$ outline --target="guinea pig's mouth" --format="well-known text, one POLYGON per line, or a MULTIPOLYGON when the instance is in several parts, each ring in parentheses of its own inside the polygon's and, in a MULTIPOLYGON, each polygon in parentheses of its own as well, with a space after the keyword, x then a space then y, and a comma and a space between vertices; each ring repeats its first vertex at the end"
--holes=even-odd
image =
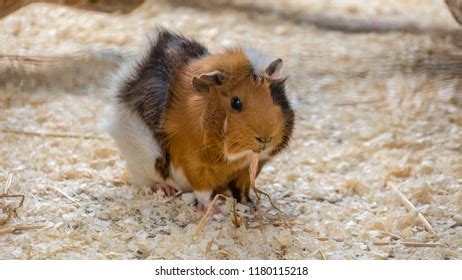
POLYGON ((260 153, 264 151, 269 147, 265 144, 266 145, 263 145, 257 148, 252 150, 252 151, 256 153, 260 153))

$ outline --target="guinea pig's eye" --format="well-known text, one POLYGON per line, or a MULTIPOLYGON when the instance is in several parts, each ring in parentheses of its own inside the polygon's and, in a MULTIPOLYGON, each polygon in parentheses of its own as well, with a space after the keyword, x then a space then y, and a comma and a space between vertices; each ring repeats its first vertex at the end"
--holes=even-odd
POLYGON ((240 99, 237 97, 233 97, 231 100, 231 107, 235 110, 240 112, 242 109, 242 105, 240 99))

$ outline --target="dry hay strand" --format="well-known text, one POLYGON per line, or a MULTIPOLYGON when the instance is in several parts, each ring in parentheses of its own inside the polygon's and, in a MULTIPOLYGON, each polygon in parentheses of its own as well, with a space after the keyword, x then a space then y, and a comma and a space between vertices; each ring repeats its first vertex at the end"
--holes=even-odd
MULTIPOLYGON (((236 227, 240 227, 242 225, 247 229, 249 228, 245 220, 238 215, 237 210, 237 201, 233 198, 226 196, 222 194, 217 194, 214 198, 211 203, 208 207, 204 215, 201 219, 193 234, 193 240, 197 240, 197 238, 204 227, 208 217, 210 216, 214 207, 220 198, 224 198, 226 202, 230 202, 231 206, 231 218, 233 223, 236 227)), ((249 169, 250 185, 256 196, 256 204, 258 208, 261 198, 261 194, 267 197, 272 207, 277 210, 281 213, 283 213, 273 202, 269 194, 255 187, 255 183, 256 175, 258 167, 259 157, 259 153, 252 153, 251 157, 251 161, 249 169)), ((275 224, 273 223, 267 223, 256 226, 251 227, 254 228, 258 228, 266 225, 275 224)), ((283 218, 285 224, 290 226, 290 222, 287 219, 283 218)), ((279 221, 279 225, 284 224, 279 221)))
POLYGON ((256 198, 256 207, 258 208, 260 204, 261 198, 261 194, 267 197, 269 201, 271 206, 278 211, 280 215, 276 216, 277 220, 274 222, 274 215, 270 218, 260 211, 256 213, 268 222, 253 226, 248 228, 255 229, 265 227, 270 225, 277 226, 281 226, 283 225, 287 227, 292 227, 297 225, 295 218, 288 219, 283 211, 274 204, 272 199, 269 194, 257 188, 255 183, 259 160, 259 153, 252 153, 251 157, 250 168, 249 166, 250 185, 255 194, 256 198))
POLYGON ((250 183, 251 187, 254 192, 256 196, 256 204, 258 208, 261 199, 261 195, 265 195, 268 199, 272 207, 282 213, 283 213, 273 202, 270 196, 265 192, 257 188, 255 183, 257 170, 258 169, 259 155, 258 153, 252 153, 251 157, 251 161, 249 169, 250 183))
POLYGON ((398 240, 402 239, 402 237, 396 234, 386 231, 381 231, 380 232, 382 235, 386 235, 394 239, 398 240))
POLYGON ((210 240, 207 244, 205 252, 205 254, 208 254, 211 250, 211 248, 215 241, 215 238, 212 238, 212 240, 210 240))
POLYGON ((56 187, 48 187, 48 188, 53 190, 57 192, 67 199, 74 203, 75 203, 80 206, 81 206, 81 203, 77 200, 71 197, 63 191, 60 189, 56 187))
MULTIPOLYGON (((438 243, 414 242, 398 241, 372 241, 372 244, 376 246, 389 246, 402 245, 406 247, 424 247, 431 248, 438 247, 442 247, 445 245, 438 243)), ((330 237, 319 236, 314 238, 320 241, 328 241, 332 240, 338 242, 343 242, 348 241, 348 239, 331 237, 330 237)), ((365 241, 359 241, 357 242, 364 243, 368 243, 365 241)), ((353 241, 355 240, 350 240, 353 241)))
POLYGON ((425 229, 434 236, 436 237, 437 235, 435 231, 431 225, 428 221, 423 215, 423 214, 419 212, 415 206, 403 195, 403 193, 398 190, 394 185, 390 184, 388 184, 388 175, 385 179, 384 183, 384 187, 385 189, 389 185, 393 191, 397 194, 400 199, 401 204, 402 204, 407 211, 411 212, 415 211, 417 213, 417 217, 420 222, 421 223, 422 223, 425 229))
POLYGON ((402 245, 406 247, 422 247, 431 248, 438 247, 442 247, 445 245, 438 243, 434 243, 414 242, 402 242, 384 241, 373 241, 372 244, 376 246, 385 246, 392 245, 390 246, 398 245, 402 245))
POLYGON ((3 194, 7 194, 8 191, 12 183, 13 175, 14 174, 9 174, 7 178, 6 184, 4 189, 3 194))
POLYGON ((317 253, 319 253, 319 254, 321 258, 321 260, 327 260, 326 256, 322 250, 318 250, 317 253))
POLYGON ((314 238, 320 241, 327 241, 332 240, 338 242, 343 242, 346 240, 343 238, 327 237, 322 236, 318 236, 314 238))
MULTIPOLYGON (((233 206, 236 202, 234 198, 229 197, 222 194, 217 194, 212 201, 208 207, 206 211, 195 230, 192 237, 193 241, 197 240, 197 238, 202 231, 208 218, 211 214, 213 210, 214 207, 220 198, 226 199, 224 200, 227 201, 231 201, 231 202, 233 206)), ((238 227, 239 227, 242 220, 238 217, 237 212, 235 209, 232 212, 235 217, 232 217, 233 224, 234 224, 238 227)))
POLYGON ((21 194, 10 195, 8 194, 7 193, 10 187, 12 182, 13 174, 10 174, 7 179, 3 194, 0 195, 0 199, 6 199, 10 198, 15 199, 19 199, 19 203, 16 206, 4 204, 0 204, 0 209, 2 213, 6 214, 6 218, 4 218, 0 219, 0 226, 3 226, 7 224, 13 216, 19 217, 18 213, 17 215, 17 210, 22 207, 25 199, 25 195, 21 194))
POLYGON ((237 201, 234 199, 232 199, 232 220, 233 224, 237 227, 240 227, 242 224, 247 230, 247 225, 245 219, 239 217, 238 213, 237 212, 237 201))
POLYGON ((0 204, 0 210, 8 216, 5 218, 0 220, 0 226, 7 224, 12 217, 13 215, 17 217, 19 217, 18 213, 17 215, 17 210, 22 207, 24 202, 25 196, 21 194, 17 195, 12 195, 2 194, 1 196, 0 194, 0 199, 9 198, 19 198, 19 204, 16 206, 6 205, 0 204))
POLYGON ((46 225, 13 225, 15 226, 0 228, 0 235, 7 234, 16 234, 20 232, 21 231, 28 230, 41 229, 46 227, 46 225))
POLYGON ((19 217, 16 211, 24 205, 25 195, 21 194, 15 194, 11 195, 7 194, 8 191, 12 183, 13 175, 14 174, 10 174, 7 179, 5 188, 4 189, 3 194, 0 195, 0 199, 6 199, 8 198, 19 199, 19 202, 17 206, 7 205, 0 204, 0 210, 8 216, 4 219, 0 219, 0 235, 9 234, 15 234, 21 231, 27 230, 40 229, 46 227, 46 225, 22 225, 4 226, 9 222, 13 215, 19 217))
POLYGON ((106 137, 90 135, 74 134, 61 133, 51 132, 40 132, 26 131, 8 128, 0 128, 0 131, 7 133, 36 137, 53 138, 72 138, 76 139, 93 140, 98 140, 109 141, 110 139, 106 137))

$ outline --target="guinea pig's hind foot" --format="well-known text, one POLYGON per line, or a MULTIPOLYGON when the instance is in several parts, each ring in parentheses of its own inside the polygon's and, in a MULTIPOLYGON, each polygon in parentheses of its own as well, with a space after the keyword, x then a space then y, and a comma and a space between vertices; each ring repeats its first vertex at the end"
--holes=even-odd
POLYGON ((162 195, 169 196, 173 196, 177 194, 178 190, 169 185, 163 185, 158 189, 164 194, 162 195))

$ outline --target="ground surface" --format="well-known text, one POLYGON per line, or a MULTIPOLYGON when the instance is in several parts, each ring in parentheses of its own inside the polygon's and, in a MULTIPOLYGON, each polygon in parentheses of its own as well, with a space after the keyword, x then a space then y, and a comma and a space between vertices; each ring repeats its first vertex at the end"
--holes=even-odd
MULTIPOLYGON (((0 193, 10 173, 14 175, 8 194, 25 194, 25 204, 5 226, 0 226, 0 259, 46 259, 218 258, 309 259, 462 259, 462 106, 460 75, 462 34, 442 0, 371 1, 308 1, 197 1, 170 1, 146 3, 127 15, 98 13, 48 4, 32 4, 0 20, 0 174, 0 193), (201 235, 191 238, 201 217, 187 204, 188 196, 173 198, 130 186, 123 162, 113 142, 97 126, 108 100, 104 88, 107 75, 116 69, 116 63, 141 50, 147 36, 155 25, 163 25, 200 39, 214 51, 240 43, 253 44, 275 57, 283 58, 289 78, 289 90, 297 111, 296 133, 289 149, 264 169, 256 183, 272 196, 284 213, 279 215, 265 200, 257 215, 246 215, 248 227, 235 228, 223 204, 224 213, 207 222, 201 235), (402 206, 393 186, 400 190, 428 220, 436 232, 435 237, 425 229, 414 210, 410 212, 402 206), (11 233, 4 232, 16 225, 42 225, 47 227, 11 233), (98 136, 102 138, 53 137, 49 133, 98 136), (426 247, 405 246, 397 242, 422 242, 426 247), (24 132, 48 133, 39 137, 24 132), (71 199, 65 198, 58 190, 67 194, 71 199), (378 240, 391 245, 379 245, 378 240)), ((15 201, 0 199, 3 206, 15 201)))

